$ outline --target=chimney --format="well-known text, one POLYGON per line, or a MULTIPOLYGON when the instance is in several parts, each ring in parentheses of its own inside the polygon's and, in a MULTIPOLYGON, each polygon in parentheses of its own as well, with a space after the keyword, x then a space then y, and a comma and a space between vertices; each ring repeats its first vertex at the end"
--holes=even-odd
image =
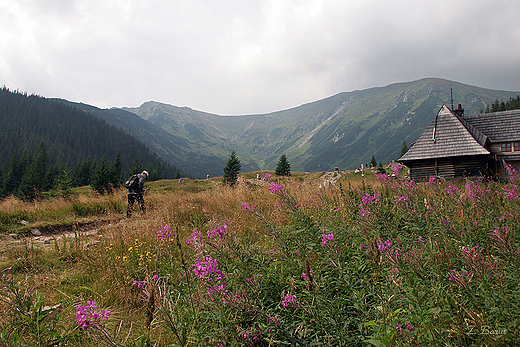
POLYGON ((458 104, 458 108, 455 110, 453 110, 453 113, 462 118, 464 118, 464 109, 463 109, 461 104, 458 104))

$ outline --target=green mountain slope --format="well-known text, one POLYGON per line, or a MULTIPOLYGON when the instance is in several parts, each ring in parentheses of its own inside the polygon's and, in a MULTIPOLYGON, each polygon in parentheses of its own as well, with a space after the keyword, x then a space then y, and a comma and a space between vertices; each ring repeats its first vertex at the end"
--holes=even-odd
MULTIPOLYGON (((42 142, 46 148, 51 165, 62 166, 71 170, 76 165, 89 159, 100 162, 104 156, 111 162, 119 153, 125 173, 130 167, 138 156, 141 166, 148 168, 155 168, 161 160, 159 156, 145 145, 124 131, 78 109, 57 101, 34 95, 29 95, 11 91, 5 87, 0 90, 0 159, 0 172, 6 172, 13 156, 20 157, 24 152, 29 156, 35 156, 42 142)), ((162 160, 163 171, 167 177, 174 177, 178 169, 162 160)))
POLYGON ((260 115, 222 116, 155 102, 147 102, 139 107, 123 109, 134 113, 180 139, 184 139, 185 149, 191 157, 206 156, 216 160, 211 163, 201 160, 196 162, 192 161, 192 169, 201 172, 212 169, 210 165, 220 165, 215 171, 220 172, 230 152, 235 149, 242 163, 243 171, 251 171, 259 168, 273 170, 281 154, 286 154, 293 170, 298 171, 331 170, 335 165, 346 170, 370 161, 372 154, 379 161, 385 163, 398 159, 403 139, 410 143, 416 140, 431 121, 442 104, 450 105, 450 93, 452 89, 455 105, 462 104, 468 114, 479 113, 495 101, 517 96, 519 92, 490 90, 441 79, 427 78, 418 81, 394 84, 384 87, 341 93, 331 97, 287 110, 260 115))

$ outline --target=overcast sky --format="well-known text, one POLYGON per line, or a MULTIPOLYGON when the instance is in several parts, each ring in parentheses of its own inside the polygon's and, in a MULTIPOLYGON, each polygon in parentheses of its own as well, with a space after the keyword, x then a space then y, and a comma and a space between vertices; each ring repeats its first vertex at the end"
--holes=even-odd
POLYGON ((137 106, 146 101, 153 100, 223 115, 265 113, 293 107, 343 92, 432 77, 438 77, 487 88, 520 92, 520 2, 516 0, 231 0, 0 0, 0 86, 48 97, 57 97, 104 107, 137 106))

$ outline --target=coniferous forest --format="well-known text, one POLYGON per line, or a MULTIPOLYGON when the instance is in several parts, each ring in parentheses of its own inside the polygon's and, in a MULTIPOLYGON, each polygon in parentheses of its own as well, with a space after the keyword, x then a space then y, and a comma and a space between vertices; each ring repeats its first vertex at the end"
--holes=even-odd
POLYGON ((509 98, 509 100, 504 101, 503 98, 500 102, 497 98, 495 101, 492 105, 488 105, 485 110, 485 113, 487 113, 503 111, 511 110, 520 109, 520 95, 516 95, 518 96, 515 98, 509 98))
POLYGON ((101 194, 109 193, 115 188, 119 187, 129 175, 146 169, 150 174, 149 181, 165 178, 178 178, 186 175, 173 165, 164 161, 145 145, 123 131, 83 111, 67 105, 35 95, 11 91, 4 86, 0 91, 0 196, 4 197, 12 194, 26 200, 31 200, 37 197, 39 193, 51 190, 62 190, 77 186, 89 185, 101 194))

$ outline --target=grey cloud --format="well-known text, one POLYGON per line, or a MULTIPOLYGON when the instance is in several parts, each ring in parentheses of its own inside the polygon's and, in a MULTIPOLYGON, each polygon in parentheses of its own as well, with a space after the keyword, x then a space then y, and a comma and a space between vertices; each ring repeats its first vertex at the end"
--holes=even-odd
POLYGON ((444 0, 434 1, 271 0, 211 2, 202 0, 185 1, 67 0, 10 2, 0 1, 0 84, 51 97, 60 97, 104 107, 117 106, 135 106, 147 100, 155 100, 221 114, 244 114, 268 112, 291 107, 341 92, 378 86, 428 77, 439 77, 496 89, 520 90, 520 48, 516 44, 520 38, 520 7, 507 0, 444 0))

